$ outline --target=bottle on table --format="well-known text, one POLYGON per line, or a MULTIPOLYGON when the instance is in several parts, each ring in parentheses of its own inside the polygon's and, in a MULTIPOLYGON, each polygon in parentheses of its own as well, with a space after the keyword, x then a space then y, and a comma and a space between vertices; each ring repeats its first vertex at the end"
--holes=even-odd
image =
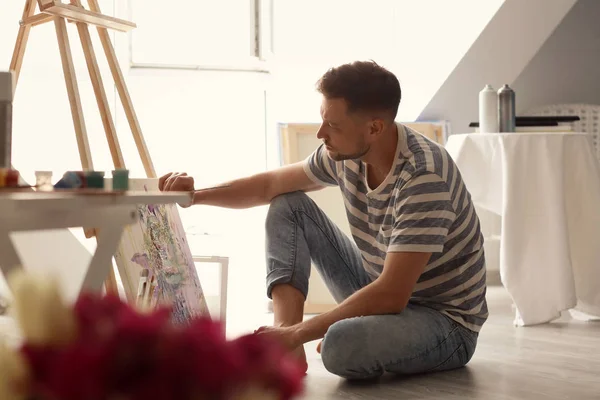
POLYGON ((506 84, 498 91, 498 114, 499 132, 515 132, 516 130, 515 96, 515 92, 506 84))
POLYGON ((496 91, 492 86, 488 84, 484 88, 479 94, 479 133, 489 133, 498 132, 498 95, 496 91))

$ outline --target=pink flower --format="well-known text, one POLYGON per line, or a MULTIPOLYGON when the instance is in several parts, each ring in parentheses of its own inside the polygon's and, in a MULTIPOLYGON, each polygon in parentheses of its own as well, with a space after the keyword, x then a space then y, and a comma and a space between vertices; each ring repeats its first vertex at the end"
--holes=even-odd
POLYGON ((229 396, 247 392, 249 388, 278 395, 280 400, 287 400, 302 392, 303 370, 279 345, 262 336, 250 335, 228 342, 222 325, 208 318, 196 318, 187 325, 176 325, 171 322, 171 309, 162 308, 149 313, 140 313, 117 298, 82 295, 75 304, 74 310, 77 332, 75 339, 63 345, 26 343, 20 351, 29 365, 32 388, 37 397, 42 399, 75 400, 106 400, 114 398, 125 398, 129 400, 192 400, 203 399, 226 400, 229 396))
POLYGON ((23 353, 33 367, 33 379, 35 383, 35 391, 41 395, 62 400, 72 400, 85 398, 91 400, 106 399, 108 393, 102 371, 111 361, 103 350, 91 344, 77 342, 60 350, 38 347, 23 346, 23 353))
POLYGON ((277 343, 263 336, 251 334, 243 336, 233 341, 238 354, 242 357, 246 366, 245 371, 245 378, 251 383, 257 383, 265 388, 274 389, 281 394, 280 400, 288 400, 301 393, 303 389, 303 381, 304 373, 302 368, 296 360, 292 358, 286 350, 277 343))

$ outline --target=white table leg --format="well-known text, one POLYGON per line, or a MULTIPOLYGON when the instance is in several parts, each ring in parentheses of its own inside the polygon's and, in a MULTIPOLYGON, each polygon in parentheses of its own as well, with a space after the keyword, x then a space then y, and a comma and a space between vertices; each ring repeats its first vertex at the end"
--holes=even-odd
POLYGON ((98 229, 97 242, 97 247, 86 273, 82 283, 81 291, 100 292, 105 279, 107 277, 112 266, 112 258, 119 243, 121 238, 124 226, 116 226, 109 228, 102 228, 98 229))
POLYGON ((9 231, 4 231, 0 231, 0 268, 5 278, 8 279, 9 275, 15 270, 22 267, 20 258, 12 241, 9 231))
POLYGON ((113 266, 112 259, 116 251, 122 236, 125 227, 137 220, 138 216, 135 208, 128 209, 123 212, 115 212, 111 218, 102 226, 97 227, 97 246, 82 283, 81 292, 100 292, 105 280, 113 266))

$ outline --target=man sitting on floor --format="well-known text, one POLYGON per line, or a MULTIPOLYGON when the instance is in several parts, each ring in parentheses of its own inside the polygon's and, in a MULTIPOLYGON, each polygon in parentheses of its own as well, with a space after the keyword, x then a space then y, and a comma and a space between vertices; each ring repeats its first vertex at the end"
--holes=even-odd
MULTIPOLYGON (((485 264, 482 235, 474 206, 457 167, 444 148, 405 126, 395 122, 401 96, 399 81, 392 73, 373 62, 355 62, 330 69, 318 80, 318 90, 323 96, 321 109, 322 123, 316 135, 324 142, 303 162, 236 180, 221 188, 194 192, 193 204, 240 208, 270 204, 266 222, 267 294, 273 301, 275 323, 273 327, 262 327, 256 332, 276 337, 292 349, 306 362, 303 343, 323 338, 320 349, 324 366, 332 373, 348 379, 366 379, 380 376, 385 372, 405 374, 454 369, 465 365, 474 353, 479 332, 487 317, 485 264), (329 186, 338 186, 342 193, 354 241, 350 240, 305 193, 329 186), (303 306, 307 295, 311 262, 316 266, 338 304, 333 310, 303 321, 303 306)), ((160 178, 160 189, 166 191, 194 191, 194 179, 184 173, 170 173, 160 178)))

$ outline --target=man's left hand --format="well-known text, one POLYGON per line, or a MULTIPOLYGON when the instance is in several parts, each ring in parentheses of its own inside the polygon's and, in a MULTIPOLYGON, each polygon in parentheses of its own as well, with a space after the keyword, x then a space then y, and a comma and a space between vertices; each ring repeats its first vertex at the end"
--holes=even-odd
POLYGON ((287 348, 291 350, 295 349, 303 344, 300 338, 297 330, 294 326, 290 327, 275 327, 263 326, 254 332, 259 335, 265 335, 270 338, 278 342, 287 348))

